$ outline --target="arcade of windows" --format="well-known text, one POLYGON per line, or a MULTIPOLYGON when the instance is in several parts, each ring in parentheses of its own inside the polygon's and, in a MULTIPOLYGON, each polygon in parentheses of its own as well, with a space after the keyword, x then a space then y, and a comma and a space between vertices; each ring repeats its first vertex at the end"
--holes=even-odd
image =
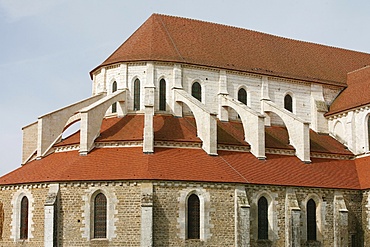
MULTIPOLYGON (((92 219, 91 223, 92 235, 94 239, 101 239, 107 238, 107 207, 108 205, 107 198, 102 192, 98 192, 92 199, 93 206, 92 207, 92 219)), ((200 200, 197 194, 192 194, 188 197, 186 205, 186 239, 200 239, 201 214, 200 213, 200 200)), ((269 222, 268 217, 269 213, 268 210, 269 204, 267 198, 263 196, 258 199, 258 240, 269 240, 269 222)), ((309 199, 306 205, 306 213, 307 241, 317 241, 316 203, 313 199, 309 199)), ((28 239, 29 221, 29 201, 27 196, 23 196, 20 202, 19 223, 19 239, 23 240, 28 239)))

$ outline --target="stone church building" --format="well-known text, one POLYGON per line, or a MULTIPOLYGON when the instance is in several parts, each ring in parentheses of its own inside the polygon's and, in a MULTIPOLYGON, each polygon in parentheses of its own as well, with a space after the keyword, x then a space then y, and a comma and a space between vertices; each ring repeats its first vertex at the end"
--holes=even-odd
POLYGON ((101 64, 91 71, 92 96, 39 117, 36 121, 23 128, 23 154, 21 167, 0 178, 0 246, 176 246, 277 246, 281 247, 316 246, 370 246, 370 54, 284 38, 240 28, 177 17, 154 14, 101 64), (65 138, 62 132, 79 122, 79 130, 65 138))

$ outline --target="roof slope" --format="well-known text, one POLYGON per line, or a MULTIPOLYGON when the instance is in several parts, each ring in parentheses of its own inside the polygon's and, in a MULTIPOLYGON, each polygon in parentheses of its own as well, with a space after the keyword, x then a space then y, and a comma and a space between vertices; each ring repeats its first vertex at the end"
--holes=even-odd
POLYGON ((368 65, 367 67, 354 71, 348 74, 347 82, 348 86, 334 101, 330 107, 330 111, 325 115, 330 115, 348 110, 368 104, 370 104, 370 68, 368 65))
POLYGON ((208 66, 233 70, 281 76, 292 78, 329 83, 339 85, 345 85, 346 75, 349 72, 370 64, 370 54, 358 52, 311 43, 288 39, 254 31, 218 24, 183 18, 154 14, 140 27, 110 56, 98 67, 120 62, 143 61, 166 61, 208 66))
MULTIPOLYGON (((93 150, 86 156, 80 156, 78 151, 73 151, 54 153, 40 160, 35 160, 0 178, 0 185, 46 182, 79 181, 142 180, 142 179, 216 182, 228 182, 262 184, 355 189, 360 187, 355 160, 312 159, 312 164, 306 165, 295 156, 267 154, 267 161, 261 161, 248 152, 224 151, 218 151, 218 156, 209 156, 199 148, 162 148, 156 147, 154 154, 143 154, 142 147, 123 147, 117 148, 113 145, 108 148, 97 148, 93 150)), ((154 122, 155 141, 184 142, 201 143, 197 136, 195 119, 191 117, 178 118, 168 115, 154 115, 154 122)), ((103 120, 101 133, 95 142, 141 141, 143 135, 144 115, 128 115, 122 118, 108 118, 103 120)), ((218 122, 218 143, 221 144, 250 147, 244 139, 243 125, 239 122, 218 122)), ((326 135, 320 135, 311 131, 310 135, 312 151, 326 153, 351 155, 352 154, 334 139, 326 135)), ((266 147, 276 149, 293 149, 289 144, 287 130, 282 127, 267 127, 266 138, 266 147)), ((55 146, 64 146, 79 143, 79 131, 61 142, 55 146)), ((366 176, 367 172, 365 167, 361 166, 366 171, 362 171, 362 176, 366 176)))
MULTIPOLYGON (((179 118, 169 115, 155 115, 153 123, 155 141, 163 141, 195 143, 202 143, 197 134, 196 123, 194 117, 187 116, 179 118)), ((107 118, 103 120, 101 128, 100 135, 95 142, 143 141, 144 115, 128 115, 122 118, 107 118)), ((220 144, 249 147, 250 145, 244 141, 244 130, 241 122, 228 121, 228 122, 217 121, 217 143, 220 144)), ((323 134, 318 134, 310 129, 310 152, 353 156, 353 154, 342 144, 330 136, 323 134)), ((265 142, 266 148, 273 149, 284 149, 294 151, 294 147, 289 144, 289 136, 286 128, 278 126, 265 127, 265 142)), ((56 144, 55 147, 78 144, 80 140, 79 131, 61 142, 56 144)))
POLYGON ((340 188, 357 189, 361 187, 358 179, 354 160, 344 160, 314 159, 313 163, 309 165, 302 163, 296 156, 273 155, 267 155, 267 161, 257 160, 251 153, 245 152, 219 151, 219 156, 209 156, 200 149, 176 148, 156 148, 154 154, 143 154, 141 147, 132 147, 130 148, 107 148, 95 149, 86 156, 80 156, 77 151, 54 153, 40 160, 35 160, 12 172, 0 178, 0 185, 46 182, 79 181, 89 181, 140 180, 146 179, 153 180, 221 182, 280 185, 318 187, 325 188, 340 188))

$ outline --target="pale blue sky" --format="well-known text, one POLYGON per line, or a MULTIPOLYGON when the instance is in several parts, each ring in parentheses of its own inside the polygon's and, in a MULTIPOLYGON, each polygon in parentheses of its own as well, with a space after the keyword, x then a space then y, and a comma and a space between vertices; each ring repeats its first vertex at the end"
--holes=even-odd
POLYGON ((127 1, 97 0, 60 0, 56 1, 44 0, 0 0, 0 111, 1 115, 0 128, 0 176, 20 166, 21 161, 22 127, 36 121, 39 116, 87 97, 91 95, 91 81, 88 73, 103 61, 141 25, 152 13, 159 13, 186 17, 230 25, 296 39, 366 52, 370 53, 370 1, 316 0, 298 1, 278 0, 233 1, 209 0, 204 1, 146 0, 127 1))

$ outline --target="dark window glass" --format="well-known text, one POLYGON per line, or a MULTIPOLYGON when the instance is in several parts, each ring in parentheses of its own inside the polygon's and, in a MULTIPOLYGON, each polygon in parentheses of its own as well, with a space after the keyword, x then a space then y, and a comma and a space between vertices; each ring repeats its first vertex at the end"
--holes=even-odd
POLYGON ((94 202, 94 238, 106 238, 107 215, 107 200, 104 194, 100 193, 95 197, 94 202))
MULTIPOLYGON (((117 104, 116 102, 112 104, 112 113, 116 113, 117 111, 117 104)), ((117 84, 115 80, 112 85, 112 91, 113 93, 117 91, 117 84)))
POLYGON ((136 79, 134 83, 134 108, 135 112, 136 110, 140 110, 140 80, 138 79, 136 79))
POLYGON ((317 225, 316 224, 316 205, 313 199, 310 199, 307 203, 307 240, 316 240, 317 225))
POLYGON ((201 101, 201 86, 198 82, 194 82, 196 83, 193 83, 192 88, 192 96, 196 98, 197 100, 201 101))
POLYGON ((268 239, 268 203, 266 198, 265 197, 261 197, 258 201, 258 239, 268 239))
POLYGON ((287 110, 291 112, 293 112, 292 98, 288 93, 284 98, 284 108, 287 110))
POLYGON ((238 92, 238 100, 246 105, 247 105, 247 93, 245 89, 241 88, 238 92))
POLYGON ((20 239, 27 239, 28 237, 28 213, 29 215, 28 208, 29 210, 28 202, 28 198, 25 196, 24 196, 21 201, 21 205, 20 220, 20 239))
POLYGON ((370 116, 368 116, 368 121, 367 125, 368 129, 368 151, 370 151, 370 116))
POLYGON ((200 202, 198 196, 194 194, 192 194, 188 199, 188 219, 187 224, 188 222, 188 229, 187 227, 188 233, 188 239, 199 239, 200 237, 200 202))
POLYGON ((159 110, 161 111, 165 111, 166 109, 166 81, 163 79, 161 79, 159 85, 159 110))
POLYGON ((356 235, 351 235, 351 247, 357 247, 358 245, 357 244, 357 240, 356 235))
POLYGON ((4 210, 2 202, 0 202, 0 241, 2 238, 3 233, 4 219, 4 210))

